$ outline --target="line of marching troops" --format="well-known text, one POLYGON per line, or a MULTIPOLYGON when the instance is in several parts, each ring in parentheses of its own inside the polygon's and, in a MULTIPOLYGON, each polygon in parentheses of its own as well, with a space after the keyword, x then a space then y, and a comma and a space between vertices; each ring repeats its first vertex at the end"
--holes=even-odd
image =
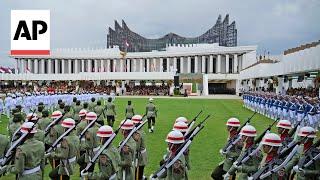
POLYGON ((226 124, 229 135, 228 140, 224 148, 220 150, 220 154, 225 158, 214 170, 211 175, 212 178, 217 180, 224 179, 226 180, 231 179, 270 179, 274 180, 283 179, 302 179, 308 180, 319 179, 320 171, 320 139, 316 140, 316 130, 309 126, 301 126, 298 124, 294 125, 288 120, 276 120, 270 125, 257 137, 258 133, 255 127, 250 124, 251 119, 256 113, 241 126, 240 121, 236 118, 232 118, 228 119, 226 124), (271 128, 275 123, 277 128, 277 133, 272 133, 271 128))
MULTIPOLYGON (((44 104, 40 102, 36 109, 27 114, 24 113, 21 106, 17 105, 13 112, 8 124, 9 138, 5 135, 0 135, 0 177, 10 173, 16 175, 16 179, 27 180, 33 180, 44 179, 44 171, 46 164, 50 164, 52 169, 49 174, 50 179, 57 179, 61 180, 68 179, 77 172, 75 164, 79 165, 80 178, 85 179, 122 179, 130 180, 147 179, 144 175, 144 168, 148 163, 148 157, 145 139, 146 135, 142 128, 144 124, 148 123, 148 129, 150 133, 154 133, 155 119, 157 115, 157 110, 151 97, 146 107, 146 113, 142 116, 135 113, 130 100, 126 108, 126 118, 122 121, 117 129, 113 129, 116 113, 115 106, 111 97, 103 107, 100 100, 91 99, 91 103, 82 103, 74 97, 72 106, 65 105, 62 100, 58 100, 58 105, 51 114, 44 104), (119 131, 124 137, 117 148, 112 143, 119 131), (106 118, 108 125, 104 125, 104 118, 106 118), (99 166, 99 170, 94 169, 99 166)), ((189 147, 193 139, 200 131, 204 127, 203 123, 209 116, 196 126, 192 128, 199 113, 189 124, 187 119, 183 117, 177 118, 171 131, 167 136, 165 140, 168 144, 167 152, 160 164, 160 169, 150 176, 150 179, 188 179, 187 171, 190 169, 189 156, 189 147)))
POLYGON ((298 96, 278 95, 274 93, 256 92, 248 92, 243 94, 243 98, 244 106, 254 111, 256 111, 270 118, 275 119, 279 118, 281 119, 285 119, 289 120, 293 125, 301 121, 301 125, 306 126, 310 126, 318 130, 320 123, 320 103, 319 98, 314 98, 298 96))

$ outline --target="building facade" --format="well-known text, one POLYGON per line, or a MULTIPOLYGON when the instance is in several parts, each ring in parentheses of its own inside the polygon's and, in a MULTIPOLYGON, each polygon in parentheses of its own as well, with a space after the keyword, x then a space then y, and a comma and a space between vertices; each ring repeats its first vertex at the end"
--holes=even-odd
POLYGON ((109 27, 107 37, 107 47, 110 48, 117 46, 119 47, 121 51, 136 52, 148 52, 154 50, 165 50, 168 44, 170 45, 181 44, 194 44, 213 43, 217 43, 221 46, 233 47, 237 45, 237 32, 235 20, 229 25, 229 15, 227 14, 223 21, 220 14, 215 25, 203 34, 197 37, 192 38, 188 38, 180 36, 174 33, 170 33, 158 39, 149 39, 142 36, 130 30, 124 21, 122 19, 122 27, 116 20, 114 28, 109 27))

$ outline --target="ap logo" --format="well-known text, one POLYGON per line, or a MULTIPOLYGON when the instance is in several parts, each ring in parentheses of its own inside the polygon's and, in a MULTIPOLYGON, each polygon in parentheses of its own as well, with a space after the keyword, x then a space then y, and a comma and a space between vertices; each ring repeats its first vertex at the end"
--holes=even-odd
POLYGON ((50 55, 50 10, 11 10, 11 55, 50 55))

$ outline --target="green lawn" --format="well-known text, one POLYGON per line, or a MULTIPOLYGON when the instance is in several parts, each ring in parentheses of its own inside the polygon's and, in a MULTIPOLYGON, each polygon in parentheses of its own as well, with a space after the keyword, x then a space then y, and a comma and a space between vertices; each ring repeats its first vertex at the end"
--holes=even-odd
MULTIPOLYGON (((228 100, 180 99, 169 99, 155 99, 154 103, 155 103, 158 109, 158 116, 156 119, 156 123, 155 132, 152 134, 147 133, 147 147, 149 158, 149 163, 145 170, 145 174, 149 176, 152 173, 157 170, 159 166, 159 162, 166 151, 166 144, 164 140, 167 134, 172 128, 175 119, 179 116, 185 116, 190 119, 194 117, 201 109, 204 113, 200 116, 199 120, 203 119, 207 114, 211 114, 211 118, 206 123, 205 127, 198 137, 193 141, 190 153, 191 171, 189 171, 189 179, 211 179, 210 176, 212 169, 223 159, 218 150, 223 147, 226 141, 227 135, 225 124, 227 119, 231 117, 237 117, 243 122, 248 117, 252 115, 252 112, 242 107, 242 102, 239 100, 228 100)), ((272 121, 272 120, 260 115, 256 115, 252 121, 252 125, 256 127, 259 133, 265 129, 272 121)), ((119 98, 115 102, 117 110, 116 124, 118 125, 124 116, 125 105, 129 99, 119 98)), ((135 108, 135 112, 142 114, 145 112, 145 106, 147 102, 147 98, 133 98, 132 102, 135 108)), ((7 119, 2 116, 2 121, 0 127, 0 131, 3 135, 7 133, 6 127, 7 119)), ((0 179, 12 179, 15 177, 11 175, 9 176, 3 177, 0 179)), ((119 136, 113 144, 117 147, 120 136, 119 136)), ((73 179, 79 179, 79 174, 76 174, 73 179)), ((46 173, 47 175, 50 170, 48 165, 46 173)), ((147 132, 147 126, 145 126, 145 131, 147 132)))

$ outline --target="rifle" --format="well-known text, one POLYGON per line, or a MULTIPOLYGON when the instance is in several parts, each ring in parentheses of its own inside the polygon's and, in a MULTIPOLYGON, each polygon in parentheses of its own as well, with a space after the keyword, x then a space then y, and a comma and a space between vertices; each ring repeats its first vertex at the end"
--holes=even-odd
POLYGON ((54 150, 60 143, 63 138, 67 136, 70 132, 75 129, 76 125, 74 125, 74 126, 70 128, 66 131, 57 139, 56 140, 51 146, 49 149, 47 149, 45 153, 47 154, 54 150))
POLYGON ((62 118, 63 120, 63 118, 65 114, 64 112, 63 115, 59 118, 58 118, 50 123, 45 129, 45 137, 50 133, 50 129, 55 125, 59 123, 62 118))
POLYGON ((196 120, 203 111, 201 110, 192 120, 188 125, 187 133, 190 131, 194 124, 196 120))
POLYGON ((317 142, 314 143, 305 153, 304 157, 300 159, 298 163, 298 167, 303 169, 310 166, 310 165, 316 161, 316 159, 320 157, 320 152, 318 155, 311 159, 306 163, 305 162, 307 158, 308 157, 312 157, 311 154, 311 149, 317 148, 320 144, 320 139, 318 139, 317 142))
POLYGON ((248 118, 246 122, 240 126, 237 130, 237 134, 235 138, 233 139, 235 140, 229 140, 227 144, 226 144, 222 150, 222 152, 223 154, 227 154, 233 146, 239 142, 241 140, 241 136, 239 136, 239 134, 241 130, 245 125, 249 124, 251 120, 255 115, 256 114, 257 114, 256 110, 253 115, 249 118, 248 118))
POLYGON ((112 141, 113 141, 123 125, 127 120, 127 118, 118 128, 108 139, 99 150, 90 161, 91 162, 87 163, 87 166, 80 172, 82 173, 87 172, 90 168, 95 162, 103 151, 103 150, 107 148, 111 145, 112 141))
POLYGON ((279 118, 277 118, 273 123, 269 125, 267 129, 265 129, 265 131, 255 140, 255 144, 256 144, 260 143, 265 135, 265 134, 269 133, 271 129, 274 125, 274 124, 278 122, 279 118))
POLYGON ((288 134, 289 134, 289 137, 293 137, 295 133, 300 125, 302 121, 306 116, 306 114, 305 114, 301 121, 300 121, 294 126, 295 127, 291 129, 288 134))
POLYGON ((23 133, 18 140, 16 140, 13 144, 6 152, 1 163, 1 167, 8 165, 11 161, 15 154, 16 149, 18 146, 23 144, 25 140, 25 138, 32 130, 36 125, 36 123, 34 123, 32 127, 29 129, 27 133, 23 133))
POLYGON ((158 178, 159 177, 168 169, 174 164, 187 149, 190 145, 196 135, 204 128, 203 124, 210 116, 208 115, 202 122, 202 123, 200 123, 190 132, 189 137, 187 137, 185 142, 177 149, 177 154, 173 157, 169 158, 160 168, 161 169, 157 170, 151 178, 152 179, 158 178))
MULTIPOLYGON (((11 138, 11 144, 18 139, 20 138, 16 137, 18 138, 15 138, 20 131, 21 127, 21 125, 13 134, 11 138)), ((34 114, 36 110, 35 108, 33 111, 32 109, 32 114, 30 118, 27 120, 30 121, 34 116, 34 114)))
MULTIPOLYGON (((125 139, 125 140, 122 141, 118 148, 119 151, 121 151, 121 150, 124 146, 129 140, 136 131, 140 129, 146 124, 147 120, 143 121, 142 123, 138 124, 133 128, 125 139)), ((142 119, 147 116, 145 115, 143 115, 142 119)))
POLYGON ((296 145, 300 145, 306 138, 308 138, 309 135, 313 133, 314 132, 310 132, 310 133, 306 135, 308 136, 303 137, 301 140, 297 141, 293 141, 280 151, 280 156, 283 156, 284 157, 292 151, 292 150, 296 145))
POLYGON ((107 108, 106 106, 100 114, 99 114, 97 118, 89 123, 83 130, 80 134, 79 137, 80 141, 82 139, 88 129, 92 127, 94 124, 100 117, 106 109, 107 108))

